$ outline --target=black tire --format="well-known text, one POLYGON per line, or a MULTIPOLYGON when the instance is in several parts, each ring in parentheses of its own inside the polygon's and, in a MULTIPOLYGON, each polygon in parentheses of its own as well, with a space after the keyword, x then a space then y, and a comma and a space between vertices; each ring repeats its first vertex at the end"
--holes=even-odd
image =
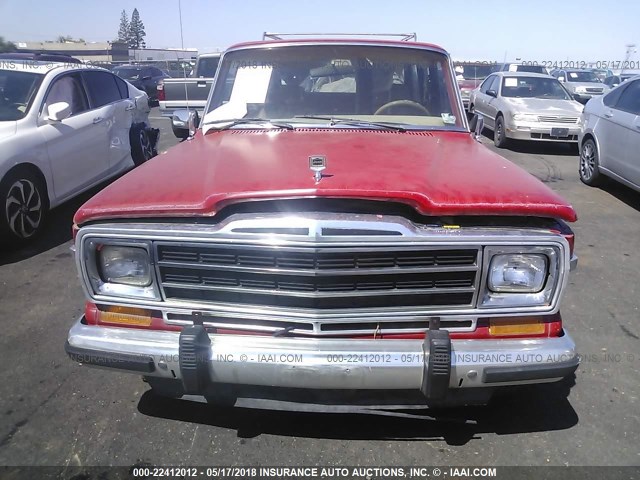
POLYGON ((580 146, 579 174, 581 181, 587 185, 595 187, 601 185, 603 180, 602 175, 599 170, 599 156, 596 144, 593 139, 589 138, 580 146))
POLYGON ((134 164, 138 166, 142 164, 157 155, 157 152, 155 148, 155 142, 149 130, 142 124, 138 124, 131 127, 130 132, 130 137, 131 153, 134 164))
POLYGON ((0 183, 0 243, 7 245, 23 244, 34 239, 41 233, 48 209, 48 199, 46 186, 40 177, 30 169, 19 167, 9 172, 0 183))
POLYGON ((507 137, 506 137, 504 125, 504 119, 502 115, 498 115, 495 120, 494 135, 494 143, 496 147, 501 148, 505 148, 509 142, 507 137))

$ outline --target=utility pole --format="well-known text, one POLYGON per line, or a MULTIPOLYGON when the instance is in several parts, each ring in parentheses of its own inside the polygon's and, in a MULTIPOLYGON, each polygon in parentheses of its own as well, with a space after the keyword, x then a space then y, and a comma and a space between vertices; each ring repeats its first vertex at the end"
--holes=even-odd
POLYGON ((621 74, 624 73, 625 65, 628 65, 629 61, 633 54, 637 52, 636 45, 637 44, 628 44, 624 47, 626 47, 626 51, 625 60, 622 67, 621 74))

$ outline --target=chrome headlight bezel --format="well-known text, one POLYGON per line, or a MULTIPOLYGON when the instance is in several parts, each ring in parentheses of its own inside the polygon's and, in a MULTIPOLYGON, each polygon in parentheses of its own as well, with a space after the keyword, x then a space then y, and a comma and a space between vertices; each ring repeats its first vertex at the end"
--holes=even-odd
POLYGON ((551 308, 558 303, 557 298, 561 292, 566 274, 565 255, 560 246, 550 246, 523 245, 521 246, 489 246, 485 248, 483 256, 483 274, 478 302, 478 309, 499 308, 528 308, 532 307, 541 308, 551 308), (542 255, 546 257, 547 263, 546 277, 542 289, 536 292, 494 292, 489 287, 490 268, 493 258, 500 255, 542 255))
POLYGON ((129 239, 124 240, 92 237, 84 237, 81 242, 79 251, 80 269, 84 278, 86 286, 91 297, 97 300, 117 297, 118 298, 160 300, 161 298, 156 277, 153 258, 153 250, 150 241, 129 239), (142 286, 105 281, 101 273, 98 250, 100 246, 106 246, 129 247, 142 249, 147 252, 149 263, 149 273, 150 281, 148 285, 142 286))

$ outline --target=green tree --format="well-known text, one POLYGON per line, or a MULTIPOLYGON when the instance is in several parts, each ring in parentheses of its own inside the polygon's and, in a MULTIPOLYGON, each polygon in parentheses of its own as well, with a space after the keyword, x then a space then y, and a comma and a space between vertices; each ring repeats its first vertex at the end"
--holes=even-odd
POLYGON ((13 42, 7 41, 5 41, 3 37, 0 36, 0 52, 13 52, 17 50, 16 46, 13 42))
POLYGON ((144 38, 146 35, 144 28, 144 25, 141 20, 137 8, 134 8, 129 26, 129 47, 134 49, 145 48, 146 44, 144 38))
POLYGON ((125 10, 122 10, 121 15, 120 22, 117 39, 120 43, 121 42, 129 44, 130 27, 128 18, 125 10))

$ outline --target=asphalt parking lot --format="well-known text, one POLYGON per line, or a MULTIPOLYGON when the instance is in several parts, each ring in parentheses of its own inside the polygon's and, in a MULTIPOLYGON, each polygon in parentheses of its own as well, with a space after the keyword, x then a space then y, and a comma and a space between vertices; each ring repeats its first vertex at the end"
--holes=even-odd
MULTIPOLYGON (((573 274, 563 304, 564 322, 578 345, 583 361, 574 378, 556 384, 518 390, 486 407, 446 412, 457 421, 436 421, 372 415, 292 413, 213 408, 200 404, 154 398, 138 376, 80 367, 65 356, 64 347, 68 329, 82 311, 83 298, 69 246, 73 213, 95 190, 61 207, 51 213, 46 235, 35 244, 18 251, 0 253, 0 348, 3 364, 0 376, 0 465, 129 465, 138 464, 237 465, 414 465, 637 465, 640 461, 640 293, 638 285, 640 259, 640 194, 613 183, 600 190, 579 183, 577 150, 560 145, 519 145, 499 153, 530 172, 569 200, 576 208, 580 219, 574 226, 579 267, 573 274)), ((167 123, 154 109, 151 122, 162 129, 160 152, 177 143, 167 123)), ((492 141, 486 137, 482 141, 494 150, 492 141)))

